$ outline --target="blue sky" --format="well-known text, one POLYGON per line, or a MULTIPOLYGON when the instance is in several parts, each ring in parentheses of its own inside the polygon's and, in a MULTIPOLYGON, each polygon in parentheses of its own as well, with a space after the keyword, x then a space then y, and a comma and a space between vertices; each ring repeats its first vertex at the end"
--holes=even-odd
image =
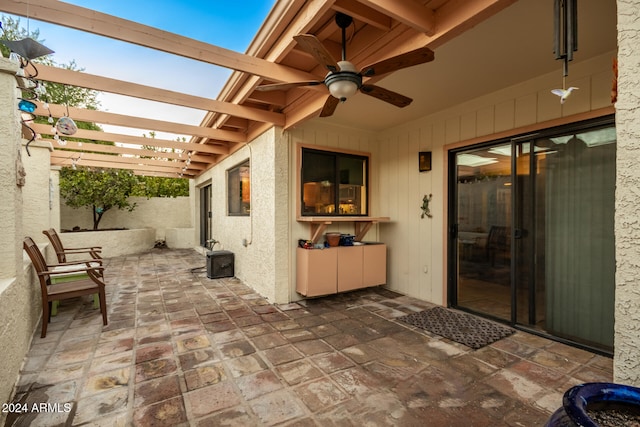
MULTIPOLYGON (((216 97, 230 74, 231 70, 98 36, 21 17, 21 26, 40 31, 40 38, 46 46, 55 51, 52 57, 55 62, 65 64, 74 59, 85 72, 210 98, 216 97)), ((273 6, 275 0, 188 0, 65 0, 69 3, 147 25, 218 46, 244 53, 273 6)), ((104 94, 99 97, 102 110, 131 115, 198 125, 205 114, 201 111, 163 105, 147 101, 139 101, 126 97, 104 94)), ((140 134, 139 130, 132 132, 123 128, 105 127, 106 131, 140 134)), ((173 139, 173 136, 157 135, 173 139)))

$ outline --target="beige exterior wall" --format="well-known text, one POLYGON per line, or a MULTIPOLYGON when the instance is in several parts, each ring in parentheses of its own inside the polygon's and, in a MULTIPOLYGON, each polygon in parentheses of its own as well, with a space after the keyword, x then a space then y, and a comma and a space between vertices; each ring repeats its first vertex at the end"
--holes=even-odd
POLYGON ((389 245, 388 284, 393 290, 438 304, 446 304, 445 279, 446 177, 446 146, 450 144, 463 144, 467 140, 484 137, 489 140, 495 135, 517 134, 527 127, 548 121, 610 107, 611 66, 615 51, 587 61, 572 63, 567 85, 580 87, 563 107, 550 90, 562 84, 560 71, 536 78, 389 130, 379 137, 379 175, 381 196, 380 215, 391 217, 392 223, 381 227, 381 240, 389 245), (432 171, 419 173, 418 168, 418 155, 420 151, 432 151, 432 171), (422 199, 425 194, 434 194, 431 204, 432 218, 420 219, 422 199))
POLYGON ((640 0, 618 0, 618 42, 619 46, 618 61, 619 72, 618 83, 618 100, 616 104, 617 148, 616 233, 616 296, 614 356, 614 380, 617 382, 640 386, 640 359, 638 352, 640 344, 640 224, 638 212, 640 176, 640 112, 638 104, 640 100, 640 21, 640 0))
POLYGON ((280 129, 272 128, 246 146, 238 150, 197 180, 197 187, 212 183, 212 237, 221 243, 213 249, 218 250, 222 249, 232 251, 235 257, 235 275, 244 282, 272 302, 285 303, 289 300, 288 262, 287 249, 290 241, 287 216, 288 208, 288 194, 287 171, 288 160, 287 143, 280 129), (251 216, 227 216, 227 170, 243 162, 250 158, 251 172, 251 216))

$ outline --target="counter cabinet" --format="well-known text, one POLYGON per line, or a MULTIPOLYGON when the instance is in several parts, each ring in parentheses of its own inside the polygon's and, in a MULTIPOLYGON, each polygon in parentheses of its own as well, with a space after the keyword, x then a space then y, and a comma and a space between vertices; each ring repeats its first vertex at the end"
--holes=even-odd
POLYGON ((343 246, 321 249, 309 249, 297 248, 296 292, 308 297, 326 295, 384 284, 386 283, 386 245, 379 243, 368 243, 363 245, 349 246, 343 246))

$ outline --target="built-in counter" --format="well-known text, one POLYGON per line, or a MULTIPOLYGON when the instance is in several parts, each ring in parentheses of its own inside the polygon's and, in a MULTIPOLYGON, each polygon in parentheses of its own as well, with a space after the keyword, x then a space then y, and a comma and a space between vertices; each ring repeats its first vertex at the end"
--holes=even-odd
POLYGON ((297 248, 296 292, 308 297, 326 295, 385 284, 386 280, 387 262, 386 245, 382 243, 361 241, 373 224, 390 221, 388 217, 300 217, 298 221, 311 223, 310 240, 316 244, 328 226, 335 222, 354 222, 355 246, 342 246, 319 249, 311 249, 297 248))
POLYGON ((373 225, 382 222, 390 222, 390 217, 364 217, 350 216, 334 217, 310 216, 308 217, 298 217, 297 222, 306 222, 310 224, 310 229, 311 233, 310 240, 315 244, 324 233, 327 227, 333 223, 342 222, 354 222, 354 241, 358 242, 362 240, 371 227, 373 225))

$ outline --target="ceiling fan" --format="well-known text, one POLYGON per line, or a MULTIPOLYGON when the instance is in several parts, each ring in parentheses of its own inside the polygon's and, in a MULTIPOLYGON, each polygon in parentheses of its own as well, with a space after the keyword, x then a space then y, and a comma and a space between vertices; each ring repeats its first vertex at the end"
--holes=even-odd
POLYGON ((392 91, 370 84, 363 84, 363 77, 379 76, 391 72, 412 66, 432 61, 434 57, 434 53, 430 48, 424 47, 386 59, 365 67, 358 72, 353 63, 346 60, 346 30, 354 20, 348 15, 338 12, 335 18, 336 23, 342 32, 342 60, 337 63, 325 47, 313 34, 301 34, 293 37, 301 48, 310 54, 329 71, 324 80, 269 84, 255 87, 257 91, 287 90, 295 87, 310 86, 325 84, 329 90, 330 94, 321 110, 320 117, 332 116, 339 102, 343 102, 359 90, 365 94, 379 99, 401 108, 410 104, 412 99, 392 91))

